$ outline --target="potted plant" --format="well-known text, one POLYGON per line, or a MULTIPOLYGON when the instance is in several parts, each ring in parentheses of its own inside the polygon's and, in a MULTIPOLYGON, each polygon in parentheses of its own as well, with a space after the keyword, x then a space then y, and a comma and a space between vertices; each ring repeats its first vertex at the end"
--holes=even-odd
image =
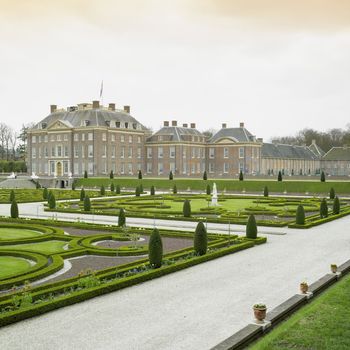
POLYGON ((337 268, 338 268, 336 264, 331 264, 330 266, 332 273, 336 273, 337 272, 337 268))
POLYGON ((255 304, 253 307, 254 313, 255 319, 256 317, 257 322, 263 322, 266 316, 266 312, 267 308, 265 304, 259 303, 260 304, 255 304))
POLYGON ((307 282, 301 282, 300 285, 300 289, 301 293, 306 294, 308 291, 309 286, 308 286, 307 282))

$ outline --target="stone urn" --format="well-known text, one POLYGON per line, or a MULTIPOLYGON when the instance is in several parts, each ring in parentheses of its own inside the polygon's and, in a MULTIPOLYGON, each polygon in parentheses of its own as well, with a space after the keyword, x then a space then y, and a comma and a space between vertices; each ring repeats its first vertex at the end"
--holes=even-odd
POLYGON ((308 291, 309 286, 308 285, 306 282, 301 282, 300 285, 300 290, 302 294, 306 294, 308 291))
POLYGON ((265 318, 266 318, 266 312, 267 308, 265 304, 255 304, 253 307, 254 315, 257 322, 258 323, 263 323, 265 318))
POLYGON ((331 271, 332 273, 336 273, 338 268, 336 264, 332 264, 330 265, 331 271))

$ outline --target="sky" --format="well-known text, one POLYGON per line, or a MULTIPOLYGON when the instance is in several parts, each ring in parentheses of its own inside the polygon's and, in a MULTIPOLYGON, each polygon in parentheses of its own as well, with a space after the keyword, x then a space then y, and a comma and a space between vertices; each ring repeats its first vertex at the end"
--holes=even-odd
POLYGON ((38 122, 49 114, 49 104, 64 107, 99 99, 100 86, 103 79, 103 103, 115 102, 119 108, 130 104, 132 115, 147 127, 157 130, 165 120, 176 120, 180 123, 196 123, 199 130, 220 129, 222 123, 235 128, 242 121, 252 134, 268 140, 275 136, 293 135, 302 128, 313 128, 324 131, 331 128, 345 128, 350 121, 350 0, 91 0, 0 0, 0 97, 1 109, 0 120, 18 130, 23 123, 38 122))

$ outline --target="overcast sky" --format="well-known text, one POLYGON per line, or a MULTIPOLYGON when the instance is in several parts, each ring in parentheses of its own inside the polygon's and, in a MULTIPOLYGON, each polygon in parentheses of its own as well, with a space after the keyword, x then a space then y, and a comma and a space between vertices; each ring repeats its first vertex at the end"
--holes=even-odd
POLYGON ((130 105, 132 114, 143 124, 156 130, 161 126, 163 120, 177 120, 181 123, 196 122, 199 129, 219 128, 224 121, 230 126, 237 126, 242 120, 252 133, 267 140, 276 135, 291 135, 300 129, 308 127, 324 130, 335 127, 344 128, 350 121, 350 0, 104 0, 0 0, 0 81, 1 121, 19 129, 22 123, 38 122, 48 114, 50 103, 65 107, 99 98, 100 83, 104 81, 104 103, 115 102, 117 106, 130 105))

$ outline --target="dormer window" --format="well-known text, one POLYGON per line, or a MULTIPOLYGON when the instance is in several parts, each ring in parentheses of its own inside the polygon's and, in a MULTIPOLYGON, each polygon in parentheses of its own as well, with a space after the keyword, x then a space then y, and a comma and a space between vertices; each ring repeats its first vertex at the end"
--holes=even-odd
POLYGON ((127 129, 129 126, 128 122, 125 122, 125 128, 127 129))
POLYGON ((108 127, 110 127, 110 120, 106 120, 105 122, 108 127))
POLYGON ((133 129, 135 129, 136 131, 137 127, 137 123, 133 123, 132 126, 133 124, 133 129))
POLYGON ((120 123, 121 122, 117 121, 115 122, 116 128, 120 128, 120 123))
POLYGON ((42 129, 46 129, 47 127, 47 123, 42 123, 41 125, 42 129))
POLYGON ((85 120, 85 126, 89 126, 90 122, 89 120, 85 120))

